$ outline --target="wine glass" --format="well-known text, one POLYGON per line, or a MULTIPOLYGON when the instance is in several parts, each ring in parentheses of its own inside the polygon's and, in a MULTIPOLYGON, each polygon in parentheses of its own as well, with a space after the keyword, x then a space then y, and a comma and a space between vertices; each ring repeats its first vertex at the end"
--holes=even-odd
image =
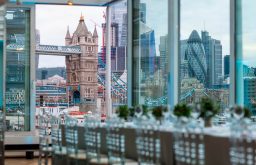
POLYGON ((135 114, 136 118, 140 118, 143 114, 143 110, 142 106, 139 106, 135 107, 135 114))
POLYGON ((197 120, 200 114, 201 108, 201 107, 200 103, 195 103, 193 107, 192 105, 192 113, 191 114, 192 118, 196 120, 196 118, 197 120))

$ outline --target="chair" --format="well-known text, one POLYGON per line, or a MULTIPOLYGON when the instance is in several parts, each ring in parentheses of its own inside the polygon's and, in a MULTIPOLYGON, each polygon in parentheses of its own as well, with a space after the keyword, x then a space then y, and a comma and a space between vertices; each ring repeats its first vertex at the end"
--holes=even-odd
POLYGON ((49 161, 49 157, 52 151, 52 147, 50 147, 50 133, 49 128, 50 124, 49 121, 49 117, 45 115, 40 115, 39 118, 39 165, 44 164, 44 165, 48 165, 49 161))
POLYGON ((177 165, 204 165, 205 163, 205 157, 204 140, 203 127, 200 123, 196 121, 193 123, 188 124, 185 118, 183 119, 178 119, 181 120, 177 122, 175 127, 174 134, 174 146, 175 160, 177 165))
POLYGON ((108 159, 106 155, 102 155, 101 152, 101 133, 99 129, 101 123, 100 118, 90 115, 85 117, 85 134, 84 134, 86 149, 86 153, 89 165, 109 165, 108 159))
POLYGON ((161 144, 159 130, 159 124, 153 120, 148 119, 148 118, 144 116, 139 120, 138 120, 136 132, 136 147, 138 156, 138 160, 139 164, 144 165, 157 165, 161 164, 160 160, 161 150, 161 144))
POLYGON ((62 145, 62 128, 61 130, 62 119, 60 117, 52 116, 51 117, 51 134, 52 150, 52 154, 53 158, 52 163, 53 165, 56 164, 56 165, 65 163, 66 162, 65 155, 67 154, 66 147, 62 145))
POLYGON ((248 121, 241 119, 240 121, 236 121, 236 122, 232 124, 231 129, 230 140, 231 144, 230 151, 230 161, 232 165, 255 165, 256 163, 256 142, 255 135, 251 134, 256 130, 252 130, 253 124, 248 121))
POLYGON ((107 143, 108 159, 110 164, 128 165, 139 164, 135 162, 136 161, 126 159, 125 156, 125 150, 126 146, 125 145, 125 136, 123 131, 122 130, 124 127, 125 129, 125 122, 122 120, 116 117, 114 117, 112 118, 107 120, 106 122, 107 134, 106 139, 107 143))
POLYGON ((79 149, 78 146, 78 125, 77 127, 78 122, 77 119, 73 118, 70 116, 66 115, 65 118, 65 132, 67 156, 68 156, 68 164, 73 165, 85 164, 86 160, 86 154, 84 149, 79 149))
POLYGON ((5 124, 5 117, 3 112, 2 111, 1 109, 0 111, 0 164, 3 165, 4 165, 4 140, 5 124))

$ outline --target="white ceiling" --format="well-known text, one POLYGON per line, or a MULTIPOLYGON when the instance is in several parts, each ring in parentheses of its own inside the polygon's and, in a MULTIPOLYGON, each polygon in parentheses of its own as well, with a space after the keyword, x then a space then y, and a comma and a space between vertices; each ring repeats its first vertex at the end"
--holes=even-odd
MULTIPOLYGON (((73 0, 73 4, 75 5, 79 5, 94 6, 103 6, 107 5, 107 4, 118 0, 73 0)), ((55 4, 66 5, 68 0, 21 0, 25 3, 28 2, 26 3, 35 2, 37 4, 55 4)), ((16 0, 9 0, 9 2, 16 2, 16 0)))

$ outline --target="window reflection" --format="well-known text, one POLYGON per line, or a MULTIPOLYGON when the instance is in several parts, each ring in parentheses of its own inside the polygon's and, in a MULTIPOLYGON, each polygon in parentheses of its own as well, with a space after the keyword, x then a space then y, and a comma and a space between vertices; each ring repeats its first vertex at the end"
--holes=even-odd
POLYGON ((245 1, 239 1, 241 2, 237 3, 242 5, 242 15, 241 20, 244 20, 241 23, 242 27, 238 27, 243 29, 237 29, 242 32, 242 44, 238 44, 238 49, 242 49, 242 54, 241 54, 243 59, 242 62, 243 75, 243 79, 239 79, 242 80, 244 85, 237 88, 244 88, 243 93, 244 97, 243 99, 244 105, 250 109, 255 116, 256 112, 256 90, 255 86, 256 80, 256 69, 255 71, 256 66, 255 65, 256 61, 255 57, 256 47, 256 23, 252 17, 252 15, 256 15, 255 5, 256 7, 256 1, 252 0, 249 0, 245 1))
POLYGON ((29 119, 29 106, 30 84, 30 22, 30 10, 25 8, 20 8, 18 9, 14 8, 7 9, 6 24, 7 33, 6 34, 7 37, 6 42, 7 47, 6 50, 6 110, 7 130, 24 131, 28 131, 30 126, 29 125, 30 120, 29 119))
POLYGON ((168 18, 168 1, 166 0, 159 1, 151 0, 136 0, 133 4, 133 14, 134 12, 133 21, 133 62, 132 60, 133 68, 133 105, 141 104, 145 104, 149 106, 155 106, 160 105, 167 104, 167 60, 168 46, 167 48, 168 21, 167 16, 168 18))
POLYGON ((229 0, 210 0, 206 1, 202 0, 193 1, 187 0, 181 0, 180 19, 180 43, 179 66, 179 101, 187 103, 194 103, 199 101, 203 97, 211 97, 218 102, 221 108, 223 109, 229 106, 229 74, 227 70, 224 76, 224 68, 229 68, 229 56, 230 52, 229 47, 230 44, 229 39, 229 0), (224 55, 226 59, 224 64, 224 55))

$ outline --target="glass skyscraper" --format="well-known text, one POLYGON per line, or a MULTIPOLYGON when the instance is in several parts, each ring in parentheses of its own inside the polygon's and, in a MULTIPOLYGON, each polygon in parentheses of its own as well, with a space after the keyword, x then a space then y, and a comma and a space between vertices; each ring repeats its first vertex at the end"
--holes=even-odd
POLYGON ((189 73, 190 77, 196 77, 200 82, 204 84, 206 83, 207 75, 207 66, 205 52, 202 41, 197 31, 195 30, 193 30, 187 42, 187 48, 185 54, 186 57, 185 57, 188 61, 189 69, 189 73))
POLYGON ((207 31, 202 31, 201 35, 202 37, 202 41, 205 51, 207 66, 207 80, 206 87, 213 88, 214 86, 221 85, 223 81, 222 70, 222 46, 220 41, 212 38, 207 31))

